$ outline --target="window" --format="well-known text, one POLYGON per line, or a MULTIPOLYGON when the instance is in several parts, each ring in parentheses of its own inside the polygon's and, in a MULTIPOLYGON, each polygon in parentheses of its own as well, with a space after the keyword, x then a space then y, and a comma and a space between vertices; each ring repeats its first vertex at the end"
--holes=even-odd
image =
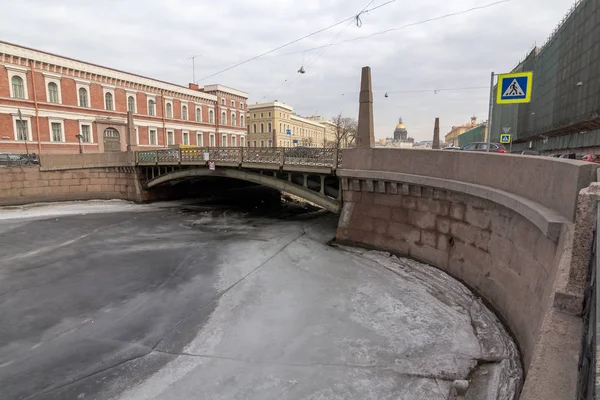
POLYGON ((232 126, 236 126, 237 120, 236 122, 236 117, 235 113, 232 113, 231 116, 231 124, 232 126))
POLYGON ((247 133, 250 133, 250 124, 248 124, 247 127, 247 133))
POLYGON ((184 145, 189 145, 189 132, 183 132, 182 135, 182 140, 184 145))
POLYGON ((107 92, 106 94, 105 92, 105 109, 108 110, 113 110, 113 97, 111 93, 107 92))
POLYGON ((261 123, 260 126, 260 133, 264 133, 264 123, 261 123))
POLYGON ((257 133, 257 125, 255 124, 253 124, 253 133, 257 133))
POLYGON ((242 137, 240 137, 240 146, 243 147, 245 146, 245 139, 242 135, 242 137))
POLYGON ((201 108, 197 107, 199 108, 196 108, 196 120, 197 122, 201 122, 202 121, 202 117, 201 108))
POLYGON ((227 123, 226 118, 226 114, 223 110, 221 117, 221 124, 224 125, 227 123))
POLYGON ((254 113, 253 116, 254 119, 256 119, 256 113, 254 113))
POLYGON ((237 147, 237 140, 236 136, 232 136, 231 139, 231 146, 233 147, 237 147))
POLYGON ((167 145, 174 145, 174 132, 172 131, 168 131, 167 134, 167 145))
POLYGON ((261 140, 260 142, 260 146, 261 148, 264 147, 264 140, 261 140))
POLYGON ((210 147, 214 147, 215 145, 215 136, 214 134, 210 134, 209 139, 209 145, 210 147))
POLYGON ((151 116, 155 116, 155 104, 156 104, 154 100, 149 100, 148 103, 148 115, 151 116))
POLYGON ((268 117, 271 117, 271 112, 269 112, 268 115, 268 117))
POLYGON ((231 107, 235 107, 235 101, 233 100, 231 100, 231 107))
POLYGON ((283 146, 282 141, 280 138, 279 142, 279 146, 282 147, 283 146))
POLYGON ((16 120, 16 133, 17 131, 16 139, 20 141, 24 141, 29 139, 28 129, 28 125, 26 120, 20 121, 22 120, 16 120))
POLYGON ((221 100, 221 104, 224 105, 225 105, 225 100, 223 97, 221 100))
POLYGON ((253 141, 253 147, 257 147, 257 142, 255 141, 253 141))
POLYGON ((182 118, 183 120, 187 120, 188 119, 187 106, 182 106, 182 118))
POLYGON ((78 95, 79 93, 79 106, 82 107, 89 107, 88 102, 88 93, 86 89, 84 88, 79 88, 78 95))
POLYGON ((260 117, 263 118, 264 116, 264 114, 262 113, 260 113, 260 117))
POLYGON ((23 79, 19 76, 13 76, 11 80, 13 95, 14 98, 24 99, 25 97, 25 92, 23 79))
POLYGON ((203 134, 201 133, 197 133, 196 136, 197 142, 197 146, 203 146, 203 134))
POLYGON ((135 107, 135 99, 133 96, 129 96, 128 99, 128 108, 127 108, 129 112, 135 113, 136 112, 135 107))
POLYGON ((154 129, 150 129, 149 132, 149 144, 152 145, 157 145, 157 131, 154 129))
POLYGON ((268 126, 268 130, 267 130, 270 134, 272 131, 272 125, 269 121, 268 126))
POLYGON ((51 140, 54 142, 59 142, 63 141, 62 138, 62 124, 59 122, 51 122, 51 140))
POLYGON ((166 106, 166 117, 169 118, 173 118, 172 104, 171 103, 167 103, 166 106))
POLYGON ((242 114, 240 117, 240 127, 243 127, 244 125, 244 117, 242 114))
POLYGON ((280 133, 283 132, 282 125, 280 122, 280 133))
POLYGON ((91 129, 90 125, 81 125, 81 137, 82 135, 81 141, 85 143, 91 143, 91 129))
POLYGON ((53 103, 59 103, 59 99, 58 88, 57 84, 51 81, 48 85, 48 102, 53 103))
POLYGON ((221 145, 222 147, 226 147, 227 145, 227 137, 226 135, 222 135, 222 140, 221 145))
POLYGON ((209 123, 214 123, 214 112, 215 111, 211 110, 209 112, 209 123))

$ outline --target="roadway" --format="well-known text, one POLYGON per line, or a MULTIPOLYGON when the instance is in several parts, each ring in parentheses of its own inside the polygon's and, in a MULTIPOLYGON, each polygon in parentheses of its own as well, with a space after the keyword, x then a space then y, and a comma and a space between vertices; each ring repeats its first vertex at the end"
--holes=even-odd
MULTIPOLYGON (((494 316, 458 283, 434 269, 409 260, 395 260, 378 253, 336 248, 326 245, 335 234, 336 216, 299 214, 295 211, 273 214, 176 203, 137 205, 121 202, 87 202, 0 210, 0 397, 4 399, 331 399, 447 399, 453 380, 476 375, 482 360, 507 358, 514 368, 509 371, 518 380, 518 357, 513 343, 494 316), (485 333, 475 329, 483 324, 485 333)), ((494 377, 497 370, 479 371, 494 377)))

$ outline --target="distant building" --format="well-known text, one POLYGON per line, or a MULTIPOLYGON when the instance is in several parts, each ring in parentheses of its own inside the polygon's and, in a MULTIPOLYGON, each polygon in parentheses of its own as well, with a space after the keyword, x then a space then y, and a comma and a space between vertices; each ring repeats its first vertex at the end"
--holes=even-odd
POLYGON ((477 126, 477 118, 473 115, 470 122, 466 124, 457 126, 453 126, 450 132, 445 135, 445 140, 446 146, 458 146, 458 136, 467 131, 477 126))
POLYGON ((457 145, 460 147, 466 146, 468 144, 474 142, 482 142, 486 140, 487 126, 487 122, 480 124, 463 133, 458 136, 457 145))

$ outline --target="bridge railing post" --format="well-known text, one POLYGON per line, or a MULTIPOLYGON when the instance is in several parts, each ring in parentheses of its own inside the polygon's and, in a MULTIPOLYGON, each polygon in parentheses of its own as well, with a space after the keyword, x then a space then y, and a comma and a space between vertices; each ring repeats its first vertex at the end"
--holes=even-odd
POLYGON ((280 166, 282 169, 285 163, 285 148, 283 147, 279 148, 278 147, 278 151, 280 152, 280 166))
POLYGON ((339 159, 339 149, 335 147, 334 151, 332 163, 332 170, 336 170, 338 169, 339 159))
POLYGON ((155 150, 155 162, 157 166, 159 163, 159 150, 155 150))
POLYGON ((178 148, 178 164, 181 165, 182 155, 182 149, 180 148, 178 148))

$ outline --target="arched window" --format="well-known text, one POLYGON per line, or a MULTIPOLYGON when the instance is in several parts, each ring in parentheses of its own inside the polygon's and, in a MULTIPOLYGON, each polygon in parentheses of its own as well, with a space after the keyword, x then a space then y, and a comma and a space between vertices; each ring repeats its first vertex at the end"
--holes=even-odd
POLYGON ((48 85, 48 102, 53 103, 59 103, 59 98, 58 87, 56 83, 52 82, 51 81, 48 85))
POLYGON ((240 117, 240 126, 243 127, 244 125, 244 117, 242 114, 240 117))
POLYGON ((268 133, 271 133, 272 131, 272 125, 269 121, 268 126, 268 133))
POLYGON ((166 117, 169 118, 173 118, 172 106, 171 103, 167 103, 166 106, 166 117))
POLYGON ((105 109, 108 110, 113 110, 113 97, 111 93, 109 92, 108 91, 105 95, 105 109))
POLYGON ((247 132, 250 133, 250 124, 248 124, 247 127, 247 132))
POLYGON ((79 106, 82 107, 88 107, 88 94, 86 89, 84 88, 80 88, 78 92, 79 92, 79 106))
POLYGON ((260 133, 264 133, 264 123, 261 123, 260 126, 260 133))
POLYGON ((283 132, 282 125, 280 122, 280 133, 282 133, 283 132))
POLYGON ((235 113, 232 113, 231 116, 231 124, 232 126, 236 126, 236 117, 235 113))
POLYGON ((149 100, 148 103, 148 115, 153 116, 155 115, 155 104, 156 104, 154 100, 149 100))
POLYGON ((13 92, 13 97, 16 98, 23 99, 25 98, 24 87, 23 79, 19 76, 13 76, 11 79, 12 88, 13 92))
POLYGON ((196 108, 196 120, 197 122, 201 122, 202 120, 201 108, 197 107, 199 108, 196 108))
POLYGON ((211 110, 209 112, 209 123, 214 123, 214 112, 215 111, 211 110))
POLYGON ((134 113, 135 113, 135 100, 133 96, 129 96, 128 99, 128 111, 134 113))
POLYGON ((253 124, 253 133, 257 133, 257 125, 255 124, 253 124))
POLYGON ((221 117, 221 123, 222 125, 226 125, 227 121, 226 120, 226 114, 223 110, 221 117))
POLYGON ((182 106, 182 118, 183 120, 187 120, 188 118, 187 110, 187 106, 182 106))

